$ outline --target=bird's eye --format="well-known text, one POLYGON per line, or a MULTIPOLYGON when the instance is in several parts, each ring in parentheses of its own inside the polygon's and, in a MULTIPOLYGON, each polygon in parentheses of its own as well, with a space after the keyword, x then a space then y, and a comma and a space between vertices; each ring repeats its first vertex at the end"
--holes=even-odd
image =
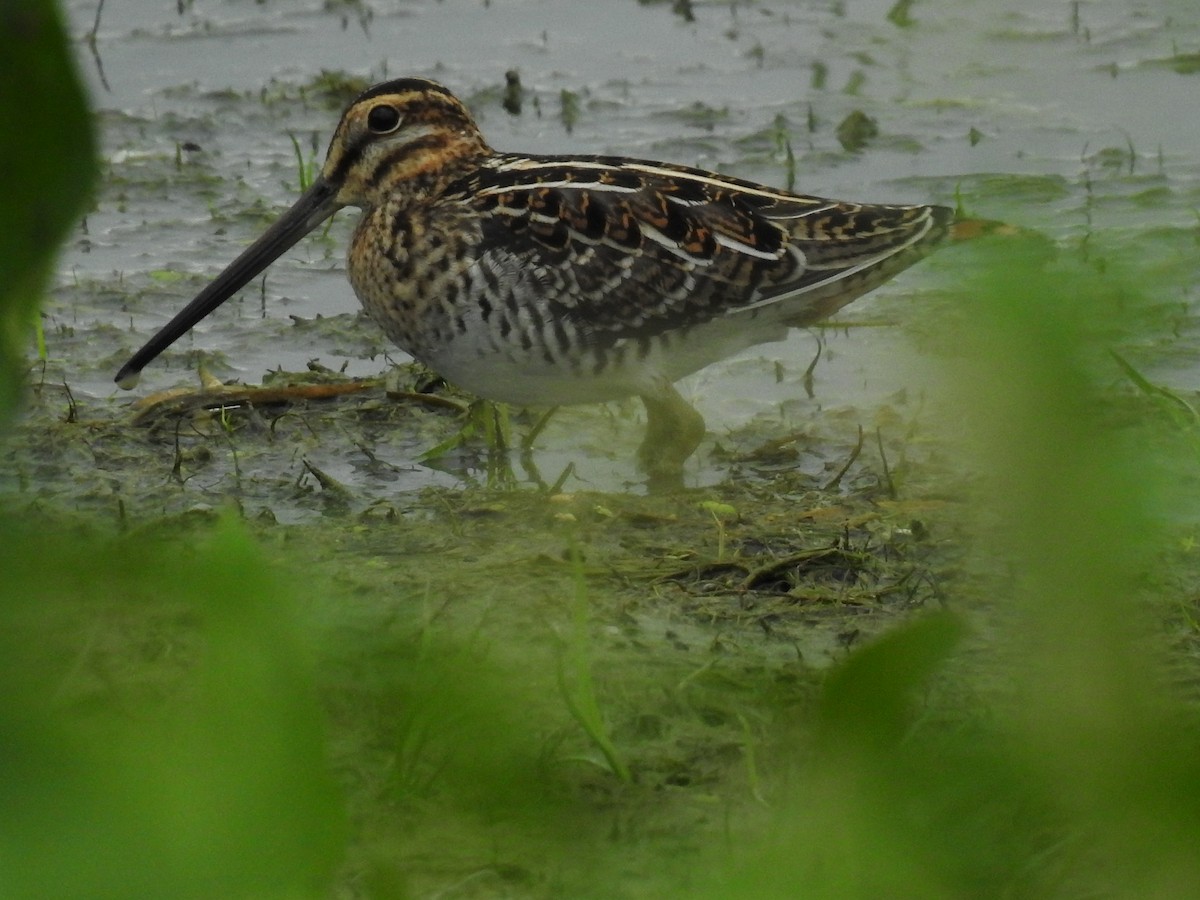
POLYGON ((396 130, 401 122, 401 115, 395 107, 385 104, 380 104, 373 107, 367 115, 367 124, 370 130, 377 134, 387 134, 396 130))

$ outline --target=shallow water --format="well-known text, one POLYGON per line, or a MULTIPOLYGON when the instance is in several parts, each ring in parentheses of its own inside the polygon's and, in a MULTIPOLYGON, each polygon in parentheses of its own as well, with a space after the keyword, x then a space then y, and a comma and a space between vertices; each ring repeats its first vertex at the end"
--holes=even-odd
MULTIPOLYGON (((101 10, 94 58, 81 42, 78 53, 99 113, 105 160, 102 190, 82 229, 63 254, 55 298, 47 311, 48 381, 64 381, 82 402, 126 404, 109 380, 118 365, 269 222, 297 193, 297 166, 290 134, 319 161, 342 102, 319 91, 321 72, 341 72, 370 81, 409 73, 437 77, 469 101, 494 146, 539 152, 620 153, 704 166, 782 186, 788 176, 774 125, 781 115, 798 160, 798 190, 871 201, 954 202, 958 191, 972 214, 1014 222, 1064 243, 1102 232, 1114 240, 1153 228, 1188 235, 1200 204, 1199 10, 1189 1, 1131 4, 1114 0, 1047 6, 1025 2, 917 3, 905 28, 888 19, 888 1, 697 4, 690 22, 666 4, 553 2, 277 4, 238 0, 169 4, 109 3, 101 10), (836 125, 856 109, 878 120, 880 135, 858 154, 841 150, 836 125), (521 115, 508 115, 499 104, 505 69, 519 69, 527 97, 521 115), (569 128, 562 114, 562 91, 578 95, 578 116, 569 128)), ((309 360, 364 376, 404 357, 364 320, 342 272, 350 215, 342 214, 328 232, 302 243, 146 372, 138 394, 195 381, 187 351, 204 350, 220 378, 258 382, 269 369, 302 370, 309 360), (337 335, 292 323, 338 316, 337 335)), ((682 387, 705 415, 715 439, 761 415, 800 425, 818 411, 859 410, 864 420, 900 392, 919 397, 936 376, 902 327, 829 331, 810 399, 802 382, 818 338, 805 332, 701 372, 682 387)), ((948 250, 844 311, 847 320, 930 324, 922 291, 953 288, 954 250, 948 250)), ((550 429, 539 444, 538 465, 554 473, 573 460, 584 483, 607 490, 635 479, 631 461, 589 451, 598 441, 573 441, 574 425, 550 429)), ((1193 288, 1172 285, 1185 341, 1142 362, 1178 389, 1200 389, 1193 288)), ((68 5, 74 33, 83 36, 95 23, 95 2, 72 2, 68 5)), ((701 453, 688 473, 692 483, 707 483, 721 474, 701 453)), ((594 430, 606 415, 595 411, 581 420, 594 430)), ((1178 252, 1168 241, 1163 251, 1172 267, 1178 252)), ((631 447, 639 426, 625 422, 631 447)))

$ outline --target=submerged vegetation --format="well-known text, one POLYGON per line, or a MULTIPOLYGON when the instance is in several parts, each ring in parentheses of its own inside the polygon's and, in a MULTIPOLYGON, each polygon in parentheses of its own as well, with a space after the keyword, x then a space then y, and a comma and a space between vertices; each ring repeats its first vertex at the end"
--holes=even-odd
MULTIPOLYGON (((53 241, 13 243, 31 228, 30 204, 0 197, 4 396, 31 381, 27 410, 6 425, 7 491, 0 503, 0 895, 7 897, 737 897, 1200 896, 1200 611, 1197 607, 1197 399, 1155 375, 1163 356, 1195 348, 1196 225, 1160 223, 1051 241, 1032 232, 987 238, 930 260, 914 342, 944 369, 940 393, 882 413, 867 434, 825 410, 795 434, 758 421, 721 437, 712 451, 727 475, 711 486, 660 496, 598 491, 558 472, 496 480, 464 426, 462 402, 410 367, 369 385, 321 370, 256 387, 208 384, 208 395, 161 396, 135 420, 27 374, 32 304, 49 269, 53 241), (339 461, 400 481, 378 446, 398 432, 479 480, 366 501, 317 455, 323 446, 351 447, 339 461)), ((21 158, 0 132, 15 178, 46 178, 35 166, 89 173, 87 141, 53 142, 70 102, 87 121, 58 36, 51 93, 66 99, 22 136, 43 151, 21 158)), ((988 176, 963 185, 959 203, 1034 204, 1076 196, 1079 187, 1051 177, 988 176)), ((1085 156, 1085 214, 1103 212, 1092 175, 1151 209, 1167 188, 1135 179, 1133 141, 1119 167, 1085 156)), ((545 423, 489 412, 467 423, 507 445, 545 423)), ((782 118, 763 142, 792 178, 797 161, 782 118)), ((77 183, 53 202, 60 235, 84 191, 77 183)), ((329 321, 295 323, 292 334, 340 335, 329 321)), ((55 34, 50 4, 38 3, 37 25, 55 34)), ((313 163, 294 140, 300 178, 313 163)), ((598 427, 584 416, 566 430, 598 427)))

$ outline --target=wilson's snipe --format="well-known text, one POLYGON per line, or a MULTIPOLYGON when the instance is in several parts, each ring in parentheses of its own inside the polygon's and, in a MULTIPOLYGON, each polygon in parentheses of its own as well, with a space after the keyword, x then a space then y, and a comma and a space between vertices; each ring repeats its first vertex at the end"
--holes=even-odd
POLYGON ((650 475, 676 474, 703 436, 703 419, 672 387, 674 381, 747 347, 784 338, 788 329, 820 320, 918 260, 952 229, 953 212, 938 205, 866 205, 798 195, 710 172, 620 157, 535 156, 494 152, 464 105, 440 84, 417 77, 379 84, 362 93, 341 116, 320 175, 292 207, 124 365, 115 379, 124 388, 133 388, 143 367, 315 227, 345 205, 363 210, 349 249, 349 278, 366 311, 397 345, 451 381, 483 397, 527 406, 598 402, 637 394, 646 405, 648 425, 640 460, 650 475))

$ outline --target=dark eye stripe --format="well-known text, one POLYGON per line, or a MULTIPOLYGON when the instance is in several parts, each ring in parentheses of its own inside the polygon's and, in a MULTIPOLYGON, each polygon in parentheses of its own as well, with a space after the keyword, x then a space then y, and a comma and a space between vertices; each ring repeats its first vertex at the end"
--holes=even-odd
POLYGON ((374 135, 367 134, 346 149, 330 177, 331 182, 338 185, 343 183, 348 172, 359 163, 367 145, 372 141, 374 135))

